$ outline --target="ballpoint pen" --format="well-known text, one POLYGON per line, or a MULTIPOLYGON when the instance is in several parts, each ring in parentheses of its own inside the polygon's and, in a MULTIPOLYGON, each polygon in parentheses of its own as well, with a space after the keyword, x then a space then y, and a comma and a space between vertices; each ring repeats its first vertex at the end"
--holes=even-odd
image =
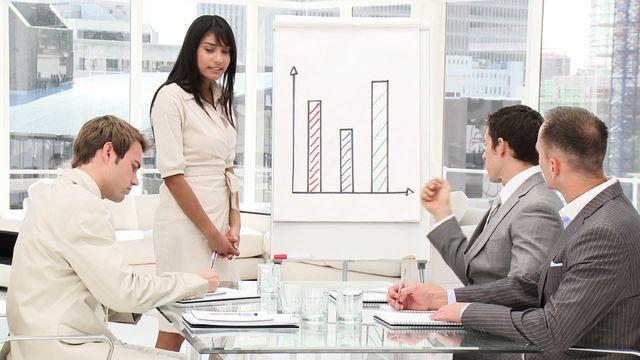
POLYGON ((211 312, 211 315, 218 316, 218 315, 225 316, 229 315, 230 316, 257 316, 260 314, 256 312, 219 312, 215 311, 217 312, 211 312))
POLYGON ((213 269, 217 258, 218 254, 217 252, 213 252, 211 256, 211 264, 210 268, 213 269))
POLYGON ((405 277, 406 272, 407 268, 404 268, 402 272, 400 277, 400 281, 397 295, 395 303, 397 304, 400 297, 401 291, 404 285, 405 277))

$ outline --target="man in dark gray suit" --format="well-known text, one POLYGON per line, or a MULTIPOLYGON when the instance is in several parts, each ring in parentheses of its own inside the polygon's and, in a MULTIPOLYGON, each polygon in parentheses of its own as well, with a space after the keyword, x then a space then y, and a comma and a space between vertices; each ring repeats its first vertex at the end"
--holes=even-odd
POLYGON ((502 108, 488 117, 485 137, 485 149, 483 156, 490 181, 502 183, 502 189, 468 241, 452 212, 449 199, 450 187, 446 180, 435 178, 424 187, 421 197, 423 206, 432 214, 437 222, 427 237, 464 285, 481 284, 536 270, 542 263, 549 249, 562 230, 562 223, 557 211, 563 206, 560 198, 546 186, 538 164, 538 155, 535 146, 539 129, 543 122, 542 115, 525 105, 516 105, 502 108))
MULTIPOLYGON (((539 133, 537 147, 540 154, 540 164, 549 186, 561 192, 569 203, 559 211, 567 227, 552 248, 542 266, 535 272, 507 278, 483 285, 454 289, 456 303, 448 303, 446 292, 434 285, 421 285, 404 288, 398 298, 397 287, 390 289, 389 298, 398 300, 400 308, 439 309, 432 319, 462 321, 466 329, 485 332, 520 341, 529 341, 542 348, 545 353, 526 358, 567 359, 585 354, 567 350, 570 346, 588 347, 640 349, 640 238, 640 215, 624 195, 618 180, 605 177, 602 165, 606 150, 607 126, 589 111, 574 107, 559 107, 549 111, 539 133)), ((614 359, 613 355, 602 355, 614 359)))

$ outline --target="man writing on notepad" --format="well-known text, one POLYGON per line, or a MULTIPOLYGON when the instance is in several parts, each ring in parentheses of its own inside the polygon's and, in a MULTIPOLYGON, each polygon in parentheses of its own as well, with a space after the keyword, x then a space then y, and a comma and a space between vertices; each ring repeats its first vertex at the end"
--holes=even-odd
MULTIPOLYGON (((113 359, 175 359, 174 353, 131 346, 119 342, 108 329, 107 320, 134 321, 140 317, 134 315, 177 300, 202 296, 218 287, 218 275, 214 270, 206 269, 197 274, 171 273, 156 275, 134 273, 115 244, 115 234, 110 213, 103 199, 120 202, 138 181, 136 173, 142 162, 142 153, 151 146, 139 131, 115 116, 102 116, 89 121, 80 130, 73 146, 73 169, 64 171, 46 190, 30 193, 30 206, 26 214, 15 246, 7 299, 7 311, 10 334, 16 336, 59 336, 106 335, 116 343, 113 359)), ((45 357, 49 359, 95 359, 107 357, 108 348, 107 343, 72 341, 27 341, 11 343, 9 359, 33 359, 45 357)))
POLYGON ((432 284, 407 286, 398 294, 397 288, 390 289, 389 296, 398 309, 440 309, 432 316, 432 320, 461 321, 465 328, 521 341, 531 342, 544 350, 544 354, 527 356, 527 358, 560 359, 572 359, 584 353, 568 350, 569 347, 590 347, 616 349, 640 349, 640 276, 640 216, 625 196, 617 179, 605 176, 602 163, 606 153, 608 131, 606 125, 589 111, 575 107, 559 107, 549 111, 539 132, 537 145, 542 170, 549 187, 560 191, 568 203, 560 211, 565 228, 546 257, 543 264, 536 271, 486 284, 456 289, 448 292, 432 284))

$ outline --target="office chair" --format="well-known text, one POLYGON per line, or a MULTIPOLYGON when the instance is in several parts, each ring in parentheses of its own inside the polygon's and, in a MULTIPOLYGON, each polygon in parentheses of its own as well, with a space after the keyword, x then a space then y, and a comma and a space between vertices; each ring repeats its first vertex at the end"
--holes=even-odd
MULTIPOLYGON (((6 359, 7 354, 3 352, 5 343, 13 341, 27 341, 56 340, 85 340, 97 342, 106 342, 109 346, 109 351, 105 360, 111 360, 114 350, 114 345, 112 340, 105 335, 79 335, 77 336, 10 336, 0 339, 0 360, 6 359)), ((6 318, 6 313, 0 309, 0 318, 6 318)))
POLYGON ((84 335, 80 336, 9 336, 0 340, 0 349, 6 342, 19 341, 29 341, 52 340, 87 340, 97 342, 104 342, 108 343, 109 347, 109 351, 106 358, 107 360, 111 360, 113 353, 114 349, 114 345, 111 339, 105 335, 84 335))
POLYGON ((638 357, 640 357, 640 351, 636 350, 628 349, 618 349, 596 348, 574 347, 570 347, 569 350, 589 352, 606 353, 619 354, 632 355, 638 357))

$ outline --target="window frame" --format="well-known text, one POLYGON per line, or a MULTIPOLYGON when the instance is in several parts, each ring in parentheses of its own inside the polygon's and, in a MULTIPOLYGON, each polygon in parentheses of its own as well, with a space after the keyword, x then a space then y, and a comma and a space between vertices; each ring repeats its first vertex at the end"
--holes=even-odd
MULTIPOLYGON (((258 51, 257 36, 248 36, 248 34, 257 34, 259 8, 272 8, 314 10, 329 8, 339 8, 341 17, 352 17, 353 7, 410 4, 411 8, 411 16, 420 19, 425 27, 430 29, 427 41, 431 44, 428 56, 423 56, 424 61, 428 61, 428 66, 430 77, 428 84, 421 84, 422 101, 421 105, 421 113, 428 107, 429 156, 428 177, 443 176, 443 123, 444 115, 444 97, 446 26, 446 8, 448 3, 461 2, 457 0, 333 0, 310 2, 298 2, 282 0, 227 0, 225 1, 204 1, 209 3, 246 6, 246 29, 247 39, 245 99, 246 120, 244 139, 245 148, 243 188, 251 190, 244 193, 244 203, 255 205, 257 129, 257 57, 258 51)), ((10 170, 9 65, 8 0, 0 0, 0 106, 0 166, 3 175, 0 179, 0 211, 6 211, 9 207, 10 175, 20 173, 24 170, 10 170)), ((143 37, 142 16, 142 2, 134 0, 130 0, 130 60, 129 69, 130 83, 129 122, 139 129, 142 125, 141 112, 142 89, 141 78, 143 70, 142 55, 143 37)), ((542 32, 542 1, 530 0, 527 36, 527 48, 524 92, 523 96, 525 104, 537 109, 539 101, 540 67, 542 32)), ((156 169, 143 169, 139 174, 156 172, 156 169)), ((40 170, 29 173, 44 174, 48 171, 40 170)), ((133 192, 141 193, 141 187, 135 187, 133 192)))

